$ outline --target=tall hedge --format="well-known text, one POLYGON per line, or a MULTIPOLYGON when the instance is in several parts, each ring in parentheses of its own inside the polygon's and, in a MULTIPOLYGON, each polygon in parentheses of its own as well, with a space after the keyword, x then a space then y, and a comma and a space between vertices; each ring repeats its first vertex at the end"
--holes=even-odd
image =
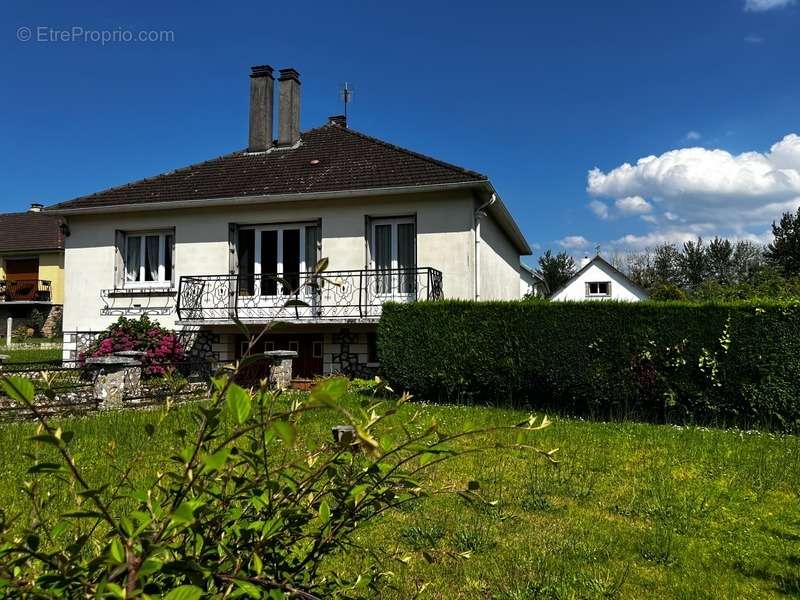
POLYGON ((421 399, 524 405, 595 417, 630 417, 661 421, 729 424, 800 430, 800 306, 784 305, 585 302, 580 303, 440 301, 442 302, 385 305, 379 327, 379 353, 382 375, 398 389, 408 390, 421 399))

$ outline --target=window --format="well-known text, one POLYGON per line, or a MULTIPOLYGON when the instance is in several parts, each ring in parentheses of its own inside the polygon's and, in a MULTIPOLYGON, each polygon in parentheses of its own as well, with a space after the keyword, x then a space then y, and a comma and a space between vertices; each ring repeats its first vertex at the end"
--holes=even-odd
POLYGON ((265 296, 286 295, 299 288, 304 279, 301 275, 313 269, 319 259, 320 227, 315 225, 287 224, 243 227, 239 230, 237 249, 240 279, 239 290, 240 295, 253 295, 257 293, 265 296))
POLYGON ((289 341, 288 345, 288 349, 291 351, 297 352, 299 357, 300 350, 300 346, 299 341, 296 341, 292 340, 294 341, 289 341))
POLYGON ((367 361, 370 363, 378 363, 378 343, 377 332, 367 332, 367 361))
POLYGON ((323 354, 323 345, 322 341, 313 341, 312 346, 312 354, 313 358, 322 358, 323 354))
POLYGON ((373 269, 384 272, 378 274, 377 281, 377 294, 388 294, 397 293, 411 296, 416 290, 416 226, 413 216, 404 218, 376 219, 372 221, 371 260, 373 269))
POLYGON ((129 287, 161 287, 171 284, 173 276, 173 247, 174 235, 172 231, 163 232, 130 232, 125 235, 124 274, 124 286, 129 287))
POLYGON ((610 282, 606 281, 607 282, 587 282, 587 295, 592 296, 610 296, 610 282))

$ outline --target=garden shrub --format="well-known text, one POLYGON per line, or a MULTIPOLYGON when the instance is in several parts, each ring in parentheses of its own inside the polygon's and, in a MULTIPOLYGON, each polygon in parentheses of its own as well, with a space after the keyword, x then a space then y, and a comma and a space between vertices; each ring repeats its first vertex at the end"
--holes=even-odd
POLYGON ((618 303, 614 302, 557 303, 445 301, 385 306, 379 327, 379 353, 382 375, 398 389, 407 389, 422 399, 492 403, 527 404, 573 414, 607 418, 627 417, 672 422, 710 422, 800 430, 800 306, 789 304, 695 304, 675 302, 618 303))
POLYGON ((151 322, 147 315, 143 315, 139 320, 121 317, 98 336, 85 352, 80 355, 79 360, 83 361, 90 357, 99 357, 114 354, 115 352, 135 350, 145 352, 142 358, 143 372, 147 375, 162 375, 177 363, 185 359, 184 349, 174 332, 164 328, 157 323, 151 322))

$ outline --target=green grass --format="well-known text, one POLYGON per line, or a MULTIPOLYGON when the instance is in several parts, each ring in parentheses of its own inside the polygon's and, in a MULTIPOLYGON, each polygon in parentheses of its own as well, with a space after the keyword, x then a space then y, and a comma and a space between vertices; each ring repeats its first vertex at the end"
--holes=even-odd
MULTIPOLYGON (((487 499, 498 500, 495 507, 477 507, 452 496, 436 496, 367 526, 358 536, 366 547, 401 551, 411 562, 388 561, 384 569, 394 574, 381 597, 391 599, 423 598, 524 600, 574 598, 764 598, 800 595, 800 437, 627 423, 595 423, 560 419, 534 438, 543 449, 557 448, 561 463, 553 467, 530 453, 494 450, 459 458, 438 468, 434 475, 441 483, 461 483, 477 478, 487 499)), ((76 433, 71 446, 92 481, 97 482, 107 472, 108 452, 127 457, 143 450, 131 477, 145 483, 179 445, 171 432, 193 428, 188 406, 174 411, 147 446, 142 444, 144 424, 157 420, 158 412, 122 412, 71 419, 67 427, 76 433)), ((27 506, 19 488, 25 478, 26 461, 20 457, 32 447, 27 440, 33 425, 0 425, 0 504, 7 512, 24 511, 27 506)), ((508 410, 416 404, 404 407, 434 415, 444 429, 466 423, 512 423, 520 420, 520 413, 508 410)), ((329 426, 337 420, 330 412, 307 417, 300 441, 330 437, 329 426)), ((330 569, 359 573, 365 557, 353 553, 336 558, 330 569)))
POLYGON ((0 354, 4 354, 10 356, 8 363, 47 361, 60 360, 62 357, 62 348, 42 349, 19 349, 21 350, 9 349, 5 346, 0 349, 0 354))
MULTIPOLYGON (((61 344, 62 340, 61 336, 47 338, 45 337, 35 337, 27 338, 21 343, 27 344, 34 345, 50 343, 56 343, 61 344)), ((6 339, 4 335, 0 340, 0 346, 6 346, 6 339)), ((14 343, 12 340, 12 344, 14 343)))

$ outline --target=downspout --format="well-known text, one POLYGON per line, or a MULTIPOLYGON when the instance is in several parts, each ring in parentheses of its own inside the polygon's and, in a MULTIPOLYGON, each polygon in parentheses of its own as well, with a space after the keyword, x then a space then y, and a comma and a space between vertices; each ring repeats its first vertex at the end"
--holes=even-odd
POLYGON ((493 204, 497 198, 495 193, 492 193, 490 199, 478 208, 474 213, 474 224, 475 238, 474 242, 475 254, 475 258, 474 262, 475 266, 474 273, 475 280, 474 285, 474 297, 476 301, 480 301, 480 242, 481 244, 480 228, 481 218, 486 216, 487 213, 483 211, 493 204))

